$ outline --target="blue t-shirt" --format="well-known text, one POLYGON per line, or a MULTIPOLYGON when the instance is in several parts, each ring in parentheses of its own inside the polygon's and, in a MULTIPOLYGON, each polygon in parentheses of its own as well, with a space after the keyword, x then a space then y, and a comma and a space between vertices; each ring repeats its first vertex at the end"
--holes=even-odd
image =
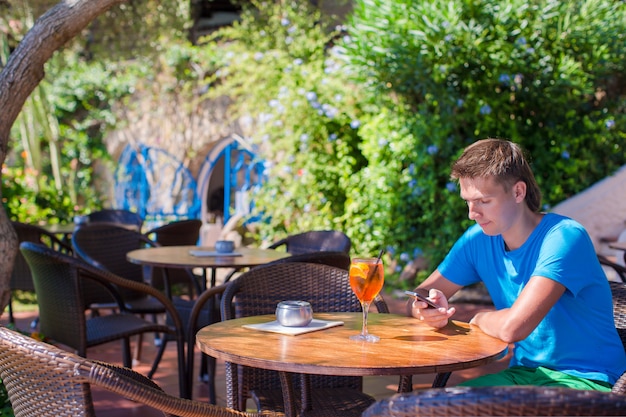
POLYGON ((501 235, 487 236, 478 225, 471 226, 455 244, 438 269, 441 274, 453 283, 464 286, 482 281, 488 290, 496 309, 510 308, 532 276, 541 276, 557 281, 566 287, 566 291, 544 318, 527 338, 515 344, 510 366, 545 367, 579 377, 608 382, 613 384, 626 369, 626 353, 614 325, 611 293, 606 276, 599 263, 592 243, 585 229, 578 222, 563 216, 551 213, 546 214, 524 244, 516 250, 507 251, 501 235))

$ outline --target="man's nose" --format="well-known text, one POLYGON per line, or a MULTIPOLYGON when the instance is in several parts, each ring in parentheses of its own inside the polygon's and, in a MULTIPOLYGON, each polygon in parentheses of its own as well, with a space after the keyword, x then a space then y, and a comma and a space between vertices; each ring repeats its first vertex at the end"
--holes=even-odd
POLYGON ((468 202, 468 217, 470 220, 474 220, 478 217, 480 216, 480 212, 477 210, 477 206, 476 204, 472 202, 468 202))

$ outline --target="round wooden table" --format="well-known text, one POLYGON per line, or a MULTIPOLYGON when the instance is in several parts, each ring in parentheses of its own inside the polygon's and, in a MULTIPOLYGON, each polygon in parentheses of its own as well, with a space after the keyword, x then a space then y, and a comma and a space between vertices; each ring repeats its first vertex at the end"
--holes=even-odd
POLYGON ((392 314, 368 314, 368 331, 382 339, 376 343, 349 341, 349 336, 360 332, 362 321, 362 313, 314 313, 315 319, 344 321, 344 325, 304 334, 293 336, 244 328, 242 325, 269 322, 275 320, 273 315, 248 317, 215 323, 200 330, 196 336, 196 343, 201 351, 213 357, 237 364, 279 371, 283 385, 283 393, 287 415, 296 415, 295 405, 290 373, 356 376, 387 375, 406 375, 451 372, 487 364, 502 358, 507 352, 508 344, 485 334, 478 328, 462 322, 452 321, 442 329, 432 329, 414 318, 392 314))
POLYGON ((234 251, 238 256, 193 256, 192 251, 214 252, 214 248, 209 247, 192 246, 165 246, 140 249, 129 252, 126 258, 131 262, 155 267, 168 268, 202 268, 202 270, 211 269, 210 286, 216 286, 216 269, 221 268, 233 268, 237 270, 248 267, 258 266, 290 255, 289 253, 268 249, 251 248, 243 247, 238 248, 234 251))

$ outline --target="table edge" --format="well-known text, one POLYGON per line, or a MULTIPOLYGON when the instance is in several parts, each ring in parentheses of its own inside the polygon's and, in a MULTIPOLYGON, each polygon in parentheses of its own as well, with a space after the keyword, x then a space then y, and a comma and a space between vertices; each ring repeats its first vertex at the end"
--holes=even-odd
MULTIPOLYGON (((443 365, 439 365, 396 367, 347 368, 339 366, 327 365, 319 365, 303 370, 306 365, 281 362, 273 362, 230 353, 224 353, 205 346, 197 339, 197 334, 201 329, 196 334, 196 347, 205 354, 214 358, 237 364, 244 361, 244 365, 263 369, 286 372, 344 376, 369 376, 402 375, 424 374, 450 372, 472 368, 492 363, 506 356, 510 346, 502 341, 504 345, 502 350, 493 354, 473 360, 443 365)), ((450 319, 450 323, 469 328, 469 323, 450 319)), ((406 317, 400 314, 378 313, 369 314, 383 314, 391 316, 406 317)), ((272 315, 263 315, 271 319, 272 315)), ((330 313, 319 313, 323 316, 330 313)))

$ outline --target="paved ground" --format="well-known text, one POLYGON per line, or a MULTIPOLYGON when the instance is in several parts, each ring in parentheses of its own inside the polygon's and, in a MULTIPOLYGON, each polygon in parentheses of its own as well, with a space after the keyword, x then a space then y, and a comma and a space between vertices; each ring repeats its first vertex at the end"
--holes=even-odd
MULTIPOLYGON (((94 399, 98 417, 116 417, 137 416, 148 417, 162 415, 149 408, 104 392, 94 390, 94 399)), ((170 343, 154 379, 166 392, 178 396, 178 385, 176 365, 176 350, 174 344, 170 343)), ((382 398, 393 394, 397 387, 398 377, 365 377, 364 382, 364 390, 377 398, 382 398)), ((499 370, 505 367, 509 359, 505 358, 493 364, 453 373, 447 385, 452 386, 462 381, 482 374, 499 370)), ((119 364, 121 362, 120 347, 118 341, 90 349, 88 353, 89 357, 119 364)), ((463 321, 469 320, 477 311, 492 307, 488 305, 475 303, 476 297, 469 297, 475 302, 455 304, 457 311, 455 319, 463 321)), ((145 338, 141 362, 133 368, 142 373, 147 373, 155 350, 152 338, 145 338)), ((217 386, 218 404, 225 405, 225 389, 223 364, 218 361, 217 376, 217 386)), ((206 384, 194 377, 193 398, 202 401, 208 401, 206 384)), ((385 297, 393 313, 403 314, 405 300, 387 296, 385 297)), ((415 388, 428 388, 432 382, 434 375, 421 375, 414 377, 415 388)), ((30 322, 37 313, 16 313, 19 327, 26 330, 30 322)), ((0 324, 6 324, 7 316, 5 313, 0 319, 0 324)), ((195 364, 199 364, 199 356, 197 352, 195 364)))

